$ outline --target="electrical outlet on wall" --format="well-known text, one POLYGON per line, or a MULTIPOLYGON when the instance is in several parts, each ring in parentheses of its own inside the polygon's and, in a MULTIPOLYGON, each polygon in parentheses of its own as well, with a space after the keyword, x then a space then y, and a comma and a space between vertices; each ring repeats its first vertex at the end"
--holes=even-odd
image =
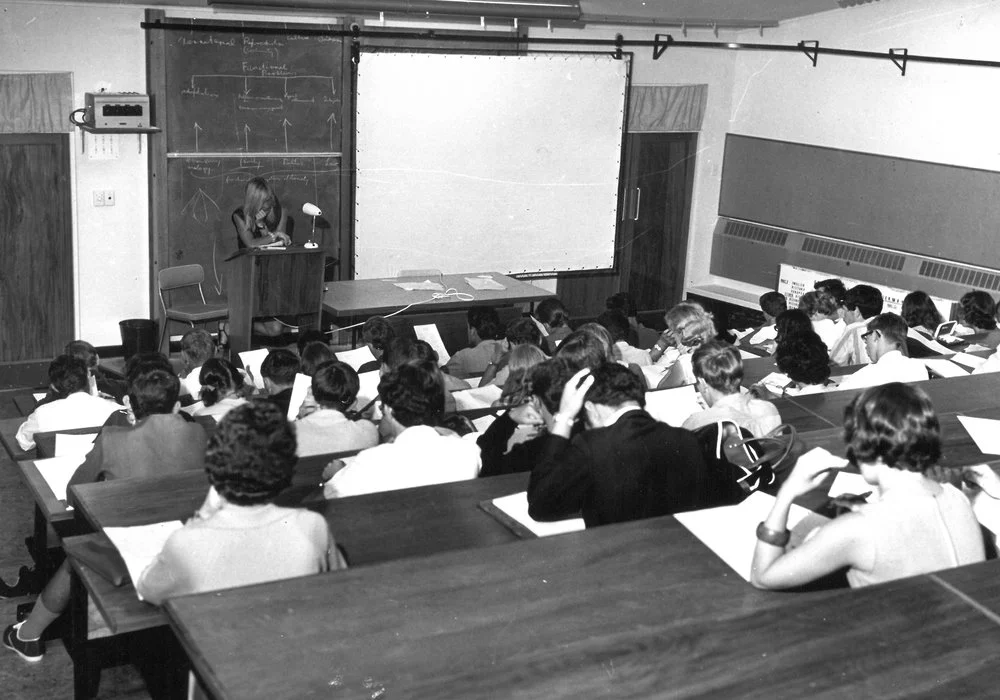
POLYGON ((114 190, 104 190, 104 206, 115 206, 115 200, 116 196, 114 190))
POLYGON ((93 194, 93 206, 97 207, 101 207, 105 206, 105 194, 103 190, 94 190, 92 194, 93 194))

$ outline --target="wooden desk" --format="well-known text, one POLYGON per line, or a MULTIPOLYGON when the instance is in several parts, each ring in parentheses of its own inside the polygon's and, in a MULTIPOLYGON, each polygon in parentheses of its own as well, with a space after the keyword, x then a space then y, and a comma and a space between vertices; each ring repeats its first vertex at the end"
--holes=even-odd
POLYGON ((554 295, 541 288, 495 272, 481 273, 448 274, 439 279, 427 276, 354 280, 328 282, 322 308, 335 316, 348 317, 359 317, 393 312, 416 302, 423 302, 412 308, 416 312, 463 309, 475 306, 508 306, 518 303, 539 301, 554 295), (395 282, 420 282, 426 279, 441 282, 446 289, 453 288, 459 292, 472 295, 472 301, 461 301, 451 297, 439 300, 431 300, 432 291, 407 291, 395 286, 395 282), (489 274, 506 289, 497 291, 475 290, 466 282, 466 277, 474 277, 480 274, 489 274))
MULTIPOLYGON (((21 415, 26 417, 33 412, 38 403, 33 393, 16 394, 13 398, 15 406, 21 415)), ((44 390, 38 393, 44 393, 44 390)))
POLYGON ((16 439, 16 435, 18 430, 25 420, 23 417, 14 417, 0 420, 0 439, 10 458, 15 461, 35 458, 36 454, 34 449, 27 451, 22 450, 16 439))
POLYGON ((28 549, 40 575, 47 579, 54 570, 53 562, 48 551, 50 547, 58 545, 58 541, 52 541, 49 535, 50 527, 57 540, 78 533, 73 510, 67 508, 65 502, 58 499, 38 470, 33 460, 17 461, 22 480, 28 488, 34 500, 34 517, 33 534, 29 541, 28 549))
POLYGON ((383 689, 391 696, 447 698, 544 697, 739 695, 810 697, 821 691, 875 695, 938 688, 995 690, 996 674, 991 669, 1000 646, 1000 626, 930 578, 919 577, 863 591, 831 590, 795 594, 758 591, 738 577, 670 516, 562 536, 460 552, 168 601, 164 609, 204 686, 217 698, 290 698, 329 694, 334 686, 339 698, 369 697, 383 689))

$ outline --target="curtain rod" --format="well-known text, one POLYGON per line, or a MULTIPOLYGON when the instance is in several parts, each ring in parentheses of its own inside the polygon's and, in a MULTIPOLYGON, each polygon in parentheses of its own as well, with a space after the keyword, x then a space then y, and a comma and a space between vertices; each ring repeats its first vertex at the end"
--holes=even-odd
POLYGON ((304 36, 330 36, 356 39, 371 38, 433 39, 439 41, 483 42, 495 43, 501 42, 548 45, 605 46, 619 50, 629 48, 652 48, 654 60, 658 60, 669 47, 704 49, 784 52, 802 52, 815 66, 820 54, 893 61, 905 76, 907 62, 1000 68, 1000 61, 911 54, 904 48, 891 48, 884 52, 854 50, 822 47, 815 41, 801 41, 796 45, 734 42, 710 42, 675 40, 670 34, 656 34, 653 40, 625 39, 620 33, 615 39, 539 37, 485 35, 481 33, 453 33, 441 34, 436 30, 407 30, 365 31, 357 25, 344 29, 313 29, 298 27, 292 30, 282 27, 239 26, 227 24, 164 22, 158 20, 153 22, 140 22, 141 29, 150 30, 185 31, 198 30, 225 33, 245 33, 271 35, 293 34, 304 36))

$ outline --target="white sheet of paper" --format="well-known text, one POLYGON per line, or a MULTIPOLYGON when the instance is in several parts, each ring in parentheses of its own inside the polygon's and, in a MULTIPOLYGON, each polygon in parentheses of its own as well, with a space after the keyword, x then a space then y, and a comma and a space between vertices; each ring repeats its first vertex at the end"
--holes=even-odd
POLYGON ((264 389, 264 382, 259 368, 270 351, 266 348, 260 348, 260 349, 241 352, 238 355, 243 364, 245 371, 249 373, 252 378, 255 387, 260 390, 264 389))
POLYGON ((870 503, 876 501, 877 497, 874 487, 866 481, 860 474, 851 472, 839 471, 830 487, 828 494, 832 499, 842 495, 860 495, 866 493, 870 494, 865 500, 870 503))
POLYGON ((356 371, 365 363, 375 361, 376 359, 367 345, 362 346, 354 349, 335 353, 336 359, 349 365, 356 371))
POLYGON ((529 316, 541 333, 543 338, 548 336, 549 334, 544 325, 533 316, 529 316))
POLYGON ((958 419, 962 425, 983 453, 1000 455, 1000 420, 971 417, 959 415, 958 419))
POLYGON ((670 366, 652 365, 639 367, 643 373, 643 374, 649 387, 655 388, 670 369, 670 366))
POLYGON ((137 581, 140 575, 162 549, 169 536, 175 531, 183 527, 183 523, 178 520, 141 526, 123 527, 107 527, 103 530, 116 547, 124 560, 130 576, 133 582, 137 581))
POLYGON ((775 325, 763 326, 749 341, 750 344, 755 345, 776 339, 777 334, 775 325))
POLYGON ((310 391, 312 378, 307 375, 297 372, 293 385, 287 417, 287 420, 293 421, 297 418, 300 407, 310 391))
POLYGON ((941 377, 949 378, 952 377, 965 376, 970 373, 959 365, 947 359, 921 358, 926 367, 941 377))
POLYGON ((429 280, 426 280, 422 282, 395 282, 394 285, 406 291, 444 291, 443 285, 429 280))
POLYGON ((760 382, 775 393, 780 394, 785 387, 792 383, 792 380, 785 374, 778 372, 772 372, 765 376, 760 382))
POLYGON ((83 434, 75 434, 57 433, 55 436, 55 446, 54 451, 56 457, 73 456, 80 456, 82 460, 93 448, 97 433, 83 434))
POLYGON ((965 349, 966 352, 979 352, 992 350, 992 348, 978 344, 969 344, 965 349))
POLYGON ((85 459, 85 455, 76 455, 62 456, 45 459, 36 460, 34 464, 56 498, 63 501, 67 499, 67 487, 70 479, 85 459))
POLYGON ((646 391, 646 411, 657 420, 679 428, 689 416, 706 409, 705 408, 693 384, 671 389, 652 391, 646 391))
MULTIPOLYGON (((749 581, 753 556, 756 544, 756 528, 759 522, 765 520, 771 509, 775 500, 772 496, 758 491, 750 495, 741 504, 675 514, 675 518, 745 580, 749 581)), ((788 526, 792 532, 791 547, 799 546, 812 530, 828 521, 825 517, 793 504, 789 513, 788 526)))
POLYGON ((982 366, 986 362, 986 358, 984 358, 969 354, 965 352, 958 352, 950 358, 951 361, 972 369, 976 369, 982 366))
POLYGON ((45 398, 46 394, 46 392, 40 392, 36 393, 31 394, 37 403, 38 402, 45 398))
POLYGON ((479 434, 484 433, 497 418, 495 415, 489 414, 476 419, 475 418, 472 422, 479 434))
POLYGON ((493 504, 507 515, 528 529, 538 537, 543 537, 585 530, 585 525, 582 518, 575 518, 551 522, 540 522, 533 519, 528 515, 528 507, 527 492, 525 491, 499 498, 493 499, 493 504))
POLYGON ((379 371, 375 370, 359 374, 359 379, 360 385, 356 403, 363 407, 376 398, 378 391, 378 386, 381 376, 379 371))
POLYGON ((731 329, 729 332, 735 336, 737 340, 741 340, 745 337, 753 332, 754 328, 742 329, 744 330, 736 329, 731 329))
POLYGON ((427 342, 438 355, 439 366, 444 366, 450 359, 450 355, 445 346, 438 330, 435 324, 426 324, 422 325, 414 325, 413 328, 415 334, 418 339, 427 342))
POLYGON ((456 402, 456 410, 460 411, 481 408, 486 408, 492 406, 493 402, 499 399, 502 393, 502 388, 495 385, 486 385, 488 386, 452 392, 456 402))
POLYGON ((474 277, 466 277, 465 280, 473 289, 480 291, 500 291, 505 289, 505 287, 490 276, 485 275, 474 277))
POLYGON ((938 342, 929 339, 921 333, 910 327, 907 332, 907 337, 915 340, 923 345, 935 353, 946 355, 952 353, 952 350, 938 342))
POLYGON ((739 350, 741 359, 746 360, 758 359, 761 357, 758 355, 741 349, 739 350))

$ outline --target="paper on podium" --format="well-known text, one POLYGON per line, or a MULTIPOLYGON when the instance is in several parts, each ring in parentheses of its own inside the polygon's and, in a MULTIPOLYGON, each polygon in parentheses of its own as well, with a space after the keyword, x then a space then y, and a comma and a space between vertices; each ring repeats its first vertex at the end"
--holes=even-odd
POLYGON ((66 501, 68 483, 79 466, 83 463, 85 456, 80 454, 36 460, 34 464, 57 500, 66 501))
POLYGON ((183 527, 183 523, 178 520, 147 525, 127 527, 104 527, 104 532, 116 547, 124 560, 131 579, 134 583, 162 549, 170 535, 177 530, 183 527))
POLYGON ((487 408, 492 406, 494 401, 498 400, 502 394, 502 388, 495 385, 487 385, 489 386, 452 392, 452 396, 456 399, 456 409, 460 411, 482 408, 487 408))
POLYGON ((995 454, 1000 455, 1000 420, 971 417, 959 415, 958 419, 967 432, 971 436, 978 447, 985 454, 995 454))
POLYGON ((82 460, 93 448, 97 433, 81 434, 55 433, 55 445, 54 452, 56 457, 73 456, 80 456, 82 460))
POLYGON ((338 360, 349 365, 356 371, 363 365, 369 362, 377 361, 367 344, 355 349, 344 351, 336 352, 335 355, 338 360))
MULTIPOLYGON (((675 514, 675 518, 745 580, 749 581, 754 551, 756 546, 756 526, 766 519, 774 503, 774 497, 758 491, 752 494, 739 504, 675 514)), ((795 548, 816 528, 830 520, 793 503, 789 514, 788 527, 793 533, 788 547, 795 548)))
POLYGON ((297 416, 302 404, 307 397, 311 388, 311 384, 312 378, 307 375, 297 372, 293 385, 287 416, 287 420, 292 421, 296 420, 297 416))
POLYGON ((948 378, 968 375, 968 371, 957 364, 947 359, 943 359, 921 358, 927 369, 941 377, 948 378))
POLYGON ((551 522, 540 522, 533 519, 528 515, 528 507, 527 492, 525 491, 494 499, 492 503, 499 510, 538 537, 543 537, 585 530, 585 525, 582 518, 575 518, 551 522))
POLYGON ((444 366, 450 360, 450 356, 444 344, 436 325, 434 324, 425 324, 421 325, 414 325, 413 328, 415 334, 418 339, 427 342, 438 355, 439 366, 444 366))
POLYGON ((646 411, 657 420, 675 427, 681 427, 685 420, 693 414, 705 410, 698 393, 693 384, 671 389, 652 391, 646 392, 646 411))
POLYGON ((264 381, 260 369, 261 365, 268 355, 269 351, 266 347, 261 349, 246 351, 238 353, 238 355, 243 364, 244 369, 249 373, 253 380, 254 386, 260 390, 264 389, 264 381))
POLYGON ((488 275, 481 275, 476 277, 466 277, 465 280, 474 290, 483 291, 501 291, 506 288, 488 275))

